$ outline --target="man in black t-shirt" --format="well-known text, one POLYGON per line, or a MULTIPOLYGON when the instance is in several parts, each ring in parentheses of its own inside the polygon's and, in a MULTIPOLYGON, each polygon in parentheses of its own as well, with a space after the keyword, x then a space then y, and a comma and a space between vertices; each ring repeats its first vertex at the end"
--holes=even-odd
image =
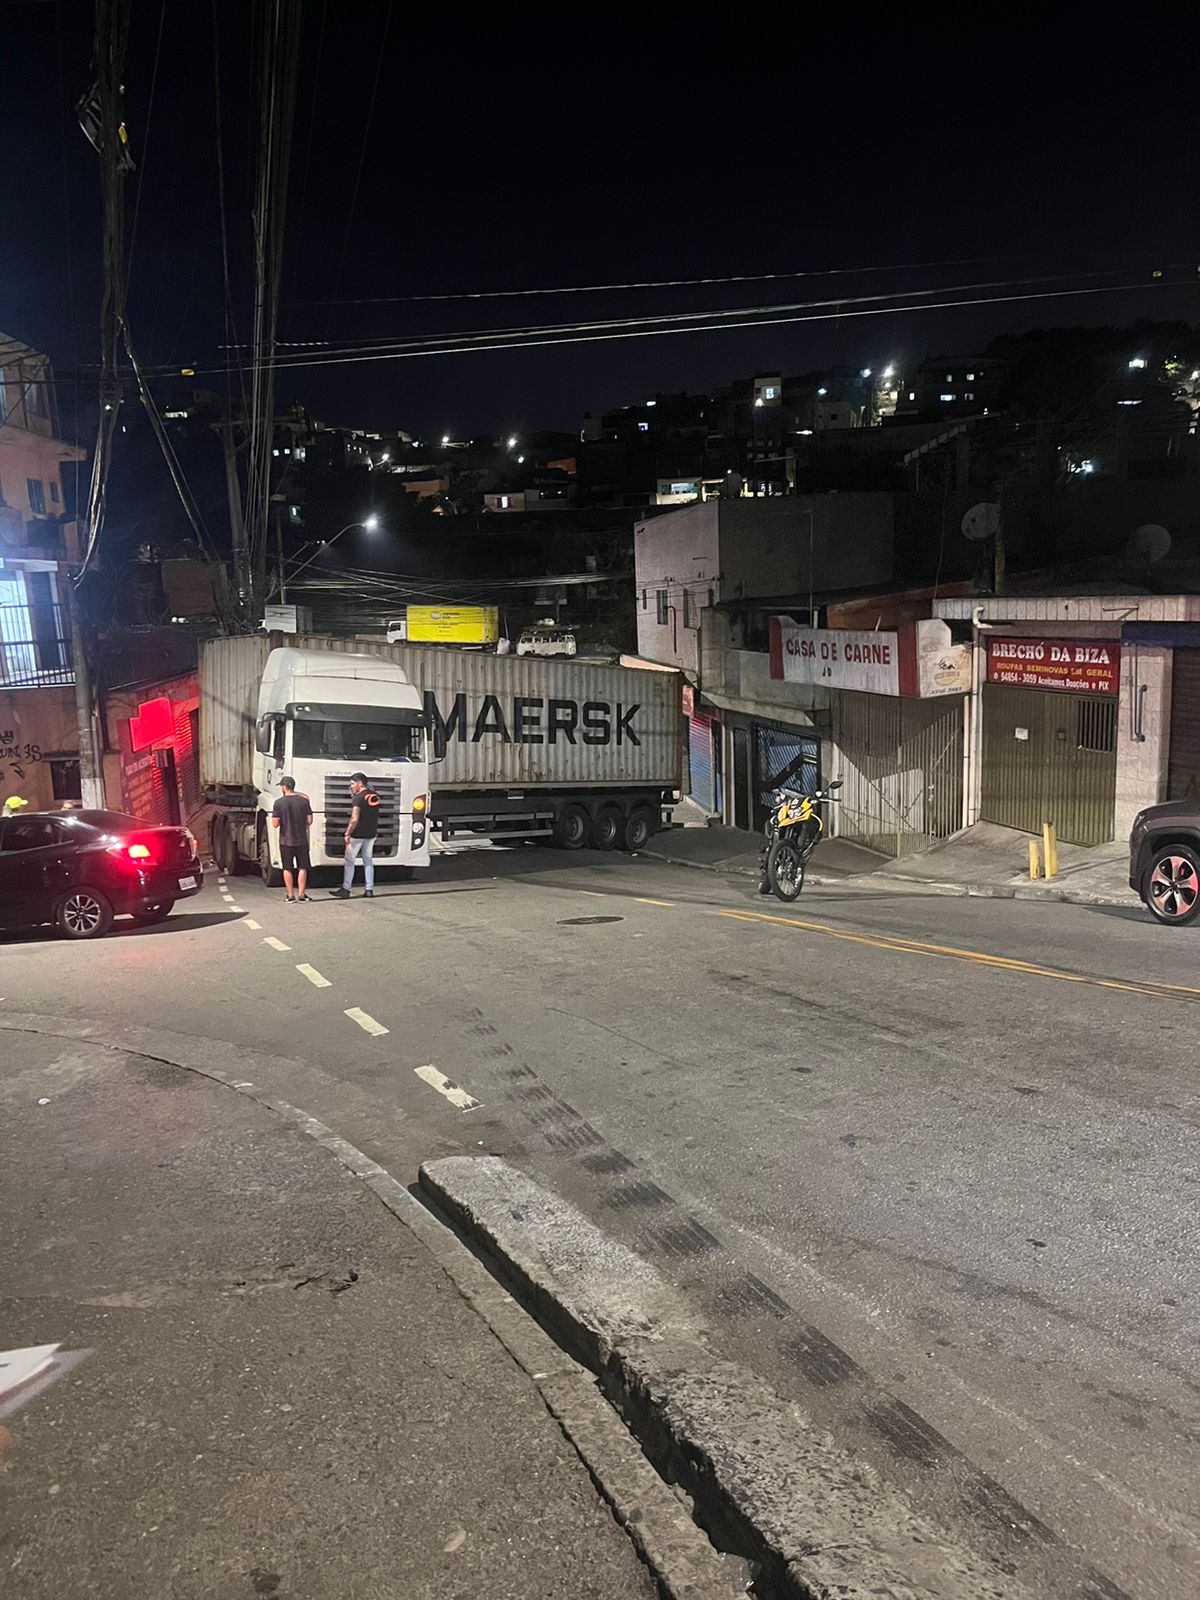
POLYGON ((351 814, 344 836, 346 846, 342 888, 331 891, 333 897, 342 899, 349 898, 357 858, 361 855, 364 871, 364 897, 374 897, 374 874, 373 851, 378 831, 380 797, 370 786, 364 773, 356 772, 350 778, 351 814))
POLYGON ((306 892, 307 877, 311 866, 309 832, 313 819, 308 798, 295 794, 295 779, 285 775, 280 780, 281 796, 275 801, 272 812, 272 824, 280 833, 280 849, 287 902, 310 900, 306 892), (293 895, 293 872, 297 892, 293 895))

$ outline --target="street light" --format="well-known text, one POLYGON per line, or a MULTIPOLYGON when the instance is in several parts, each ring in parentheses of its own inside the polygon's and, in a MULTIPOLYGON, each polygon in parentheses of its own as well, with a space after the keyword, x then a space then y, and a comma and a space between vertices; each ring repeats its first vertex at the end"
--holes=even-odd
POLYGON ((317 559, 320 554, 329 548, 345 533, 354 528, 361 528, 368 532, 375 532, 379 526, 379 517, 373 513, 364 519, 347 524, 328 540, 320 540, 316 551, 307 559, 294 568, 286 577, 281 572, 279 588, 282 602, 285 592, 285 582, 294 581, 297 576, 317 559))
POLYGON ((517 436, 509 436, 507 442, 507 447, 510 451, 516 449, 518 442, 517 436))

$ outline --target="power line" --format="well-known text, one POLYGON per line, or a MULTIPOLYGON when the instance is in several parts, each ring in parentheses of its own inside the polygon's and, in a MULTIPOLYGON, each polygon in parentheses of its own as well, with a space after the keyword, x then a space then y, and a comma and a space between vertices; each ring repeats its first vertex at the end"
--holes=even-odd
POLYGON ((727 284, 791 280, 802 278, 857 275, 1029 259, 1030 253, 969 258, 953 258, 941 261, 906 263, 721 276, 707 276, 666 280, 638 280, 627 282, 498 290, 366 297, 327 300, 309 299, 290 301, 289 305, 360 305, 441 302, 627 291, 631 290, 723 285, 727 284))
MULTIPOLYGON (((714 321, 677 326, 626 327, 617 331, 569 331, 558 337, 517 338, 486 343, 436 343, 430 347, 402 348, 365 353, 282 360, 279 365, 286 368, 357 364, 466 353, 474 354, 513 349, 530 349, 584 343, 752 328, 915 313, 969 306, 1027 302, 1167 287, 1164 283, 1140 280, 1118 284, 972 297, 930 302, 924 305, 883 305, 846 310, 847 301, 834 302, 835 310, 770 317, 747 311, 719 314, 724 317, 739 317, 743 320, 714 321)), ((199 369, 209 373, 226 371, 224 366, 199 369)))

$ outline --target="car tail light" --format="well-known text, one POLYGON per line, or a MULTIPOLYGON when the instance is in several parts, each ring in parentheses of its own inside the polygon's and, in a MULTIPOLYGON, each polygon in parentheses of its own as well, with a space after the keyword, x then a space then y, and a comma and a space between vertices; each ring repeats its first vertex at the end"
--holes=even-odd
POLYGON ((133 865, 138 866, 152 859, 152 852, 145 843, 131 843, 115 845, 108 847, 108 853, 133 865))

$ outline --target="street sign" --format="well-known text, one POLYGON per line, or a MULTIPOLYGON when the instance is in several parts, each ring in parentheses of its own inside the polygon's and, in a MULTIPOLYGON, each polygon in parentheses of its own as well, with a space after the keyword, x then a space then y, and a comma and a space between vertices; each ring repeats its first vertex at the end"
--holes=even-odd
POLYGON ((1119 694, 1120 646, 1111 641, 1041 638, 992 637, 987 640, 987 682, 1033 688, 1114 695, 1119 694))

